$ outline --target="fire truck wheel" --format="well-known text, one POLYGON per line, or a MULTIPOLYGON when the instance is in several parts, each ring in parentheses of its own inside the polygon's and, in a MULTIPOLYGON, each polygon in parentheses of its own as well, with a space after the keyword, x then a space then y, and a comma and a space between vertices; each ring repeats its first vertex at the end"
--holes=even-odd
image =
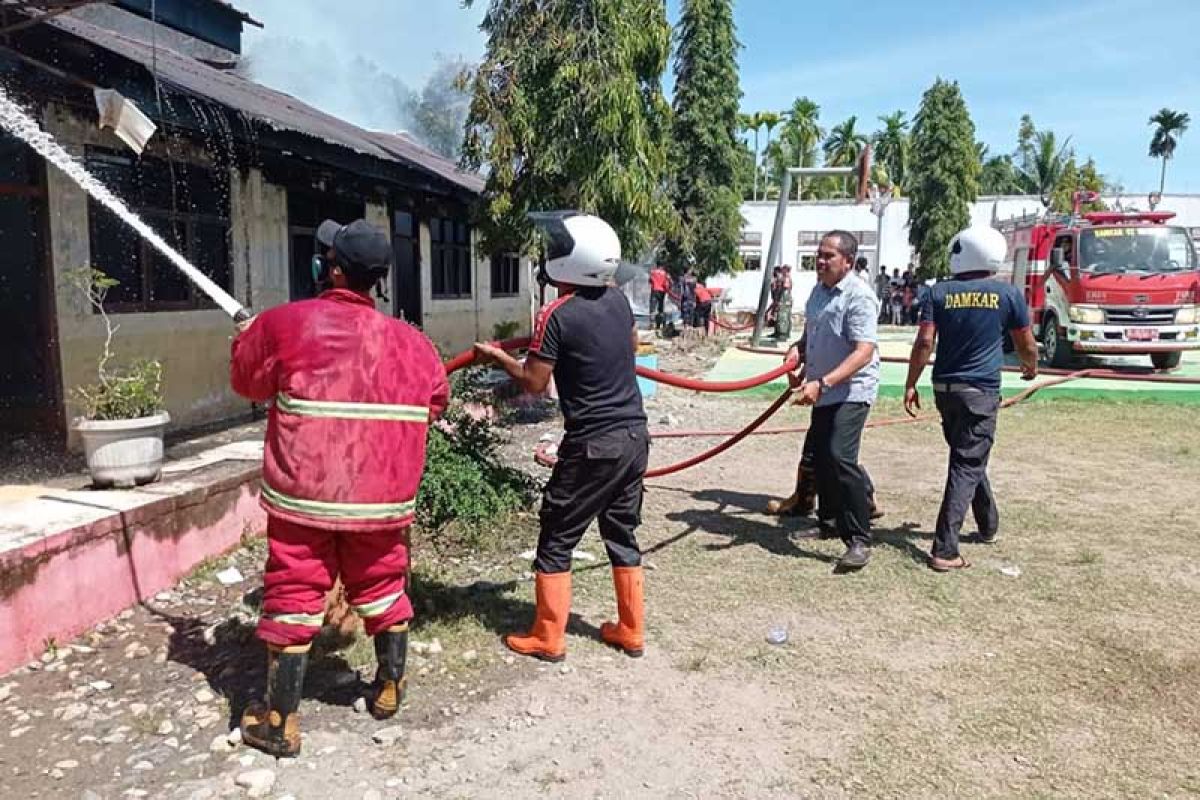
POLYGON ((1061 330, 1056 317, 1048 314, 1043 321, 1042 332, 1042 339, 1044 356, 1049 365, 1054 368, 1066 368, 1071 365, 1072 357, 1071 344, 1061 330))
POLYGON ((1150 358, 1155 369, 1162 370, 1170 370, 1178 367, 1181 360, 1181 352, 1176 351, 1174 352, 1166 352, 1152 353, 1150 358))

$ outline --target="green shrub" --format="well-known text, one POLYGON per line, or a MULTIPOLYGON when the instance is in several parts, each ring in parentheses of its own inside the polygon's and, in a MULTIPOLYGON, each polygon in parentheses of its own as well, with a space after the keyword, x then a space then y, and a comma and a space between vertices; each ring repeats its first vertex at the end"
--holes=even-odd
POLYGON ((436 540, 441 539, 447 543, 457 536, 470 541, 476 539, 489 522, 530 505, 538 488, 532 477, 501 462, 498 450, 502 441, 499 429, 494 422, 497 413, 487 400, 476 369, 458 374, 452 382, 455 400, 440 423, 430 428, 425 471, 417 501, 417 521, 436 540))
POLYGON ((521 327, 521 322, 513 320, 507 320, 493 325, 493 339, 499 341, 503 341, 515 337, 521 327))
POLYGON ((134 419, 154 415, 162 409, 162 364, 156 360, 140 360, 134 362, 128 369, 116 371, 106 371, 103 381, 74 388, 72 397, 81 405, 83 417, 89 420, 105 420, 134 419))

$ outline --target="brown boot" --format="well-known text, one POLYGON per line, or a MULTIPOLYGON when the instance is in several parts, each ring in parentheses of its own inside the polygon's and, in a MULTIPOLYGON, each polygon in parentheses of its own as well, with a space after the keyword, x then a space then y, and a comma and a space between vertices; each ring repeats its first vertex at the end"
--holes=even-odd
POLYGON ((551 662, 558 662, 565 659, 565 632, 571 605, 571 572, 559 573, 536 573, 536 602, 535 619, 532 627, 525 635, 509 634, 503 638, 504 644, 513 652, 551 662))
POLYGON ((815 508, 816 502, 816 482, 812 471, 807 469, 802 464, 797 467, 797 479, 795 491, 791 496, 783 500, 772 500, 767 505, 767 514, 783 516, 806 516, 811 514, 815 508))
POLYGON ((878 519, 884 516, 884 512, 877 502, 877 497, 875 493, 871 493, 868 497, 869 517, 872 520, 878 519))
POLYGON ((265 702, 253 702, 243 713, 240 726, 243 740, 246 744, 278 758, 297 757, 301 748, 301 737, 298 711, 310 647, 306 644, 292 647, 268 646, 267 696, 265 702))
POLYGON ((377 672, 371 689, 370 712, 375 719, 381 720, 390 718, 396 714, 404 698, 406 683, 405 673, 409 624, 405 622, 390 627, 374 636, 374 645, 377 661, 377 672))
POLYGON ((600 631, 601 637, 607 644, 621 650, 631 657, 641 657, 644 652, 644 590, 643 567, 614 567, 612 571, 617 602, 619 623, 604 622, 601 626, 600 631))

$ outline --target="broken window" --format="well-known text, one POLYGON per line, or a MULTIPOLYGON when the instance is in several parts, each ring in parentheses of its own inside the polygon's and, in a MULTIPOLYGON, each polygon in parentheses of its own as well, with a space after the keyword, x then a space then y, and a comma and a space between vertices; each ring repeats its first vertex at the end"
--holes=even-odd
POLYGON ((505 253, 501 254, 494 254, 491 259, 491 297, 511 297, 519 294, 520 282, 520 258, 518 254, 512 253, 505 253))
POLYGON ((472 278, 470 232, 469 226, 463 221, 435 217, 430 220, 431 252, 431 285, 433 299, 468 298, 472 296, 472 278))
MULTIPOLYGON (((88 169, 119 197, 172 247, 225 290, 232 289, 229 237, 230 233, 228 176, 223 170, 177 161, 172 163, 148 157, 138 159, 108 149, 89 147, 86 156, 88 169)), ((146 312, 216 308, 213 302, 191 284, 167 258, 100 203, 89 198, 89 228, 92 266, 120 282, 108 294, 108 309, 112 312, 146 312)))

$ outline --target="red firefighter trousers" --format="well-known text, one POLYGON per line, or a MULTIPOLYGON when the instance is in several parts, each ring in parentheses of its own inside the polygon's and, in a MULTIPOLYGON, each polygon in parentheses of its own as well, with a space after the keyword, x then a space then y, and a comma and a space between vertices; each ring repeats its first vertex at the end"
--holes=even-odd
POLYGON ((371 635, 412 618, 412 606, 406 591, 409 540, 407 527, 368 532, 334 531, 295 523, 270 516, 268 523, 268 557, 264 579, 265 588, 262 613, 257 630, 258 637, 269 644, 286 647, 308 643, 318 634, 323 621, 326 597, 340 573, 349 605, 363 620, 366 633, 371 635))

